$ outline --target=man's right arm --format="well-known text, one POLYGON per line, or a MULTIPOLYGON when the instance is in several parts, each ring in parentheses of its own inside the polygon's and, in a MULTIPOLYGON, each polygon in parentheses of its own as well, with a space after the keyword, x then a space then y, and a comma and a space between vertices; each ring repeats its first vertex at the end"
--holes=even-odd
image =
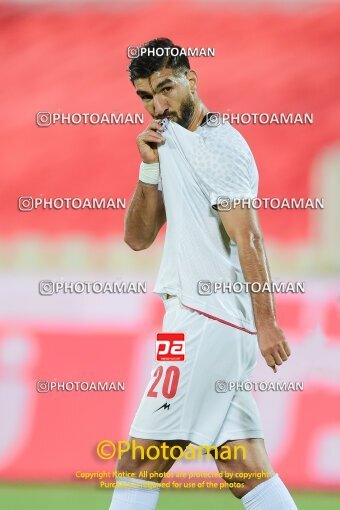
POLYGON ((166 220, 165 208, 163 201, 163 194, 158 189, 157 185, 148 184, 138 181, 134 195, 126 213, 125 220, 125 230, 124 241, 134 250, 142 250, 147 248, 152 244, 160 229, 164 224, 166 220))
MULTIPOLYGON (((166 221, 166 216, 162 192, 158 190, 158 184, 148 184, 149 181, 153 182, 157 180, 157 175, 150 179, 144 179, 148 182, 143 182, 139 180, 133 197, 126 214, 125 218, 124 241, 134 250, 142 250, 147 248, 152 244, 160 229, 166 221)), ((146 168, 146 172, 150 171, 147 165, 156 166, 156 170, 151 170, 157 174, 159 166, 157 170, 158 156, 158 143, 163 143, 165 140, 161 133, 164 129, 161 125, 159 120, 152 120, 145 131, 142 132, 137 138, 137 144, 143 163, 146 168)))

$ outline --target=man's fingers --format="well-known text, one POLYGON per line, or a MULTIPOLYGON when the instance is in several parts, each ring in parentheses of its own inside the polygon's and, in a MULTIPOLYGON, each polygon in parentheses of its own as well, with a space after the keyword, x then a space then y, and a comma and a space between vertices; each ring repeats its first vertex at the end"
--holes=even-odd
POLYGON ((283 343, 283 348, 288 358, 291 354, 291 351, 289 346, 286 340, 284 340, 283 343))
POLYGON ((166 140, 158 133, 151 131, 146 131, 140 138, 140 140, 144 142, 153 142, 160 143, 166 140))
POLYGON ((267 365, 271 367, 275 374, 277 371, 277 366, 278 366, 282 365, 285 360, 286 362, 290 354, 290 350, 288 344, 285 342, 286 345, 279 346, 278 345, 274 352, 273 350, 270 354, 265 355, 265 358, 267 365))
POLYGON ((265 358, 265 360, 268 366, 272 368, 275 374, 277 371, 275 361, 272 355, 266 355, 265 358))
POLYGON ((279 346, 278 348, 279 350, 279 354, 281 358, 283 361, 287 361, 288 357, 288 355, 287 355, 283 346, 279 346))
POLYGON ((273 352, 273 357, 275 361, 275 364, 278 365, 282 365, 283 361, 281 358, 280 354, 277 350, 276 352, 273 352))
POLYGON ((277 368, 275 364, 273 365, 271 365, 270 368, 272 368, 275 374, 276 372, 277 374, 277 368))
POLYGON ((162 137, 161 133, 159 133, 156 131, 151 129, 147 129, 144 133, 147 135, 150 135, 151 134, 156 136, 164 140, 165 140, 163 136, 162 137))
POLYGON ((274 332, 270 330, 264 330, 262 337, 260 334, 259 343, 261 352, 266 361, 267 365, 271 367, 276 374, 277 370, 277 367, 283 364, 287 360, 291 353, 290 348, 286 340, 282 331, 279 327, 274 328, 274 332))
POLYGON ((159 123, 162 121, 158 120, 155 120, 151 121, 147 128, 147 130, 152 130, 156 131, 157 130, 164 131, 164 127, 159 123))

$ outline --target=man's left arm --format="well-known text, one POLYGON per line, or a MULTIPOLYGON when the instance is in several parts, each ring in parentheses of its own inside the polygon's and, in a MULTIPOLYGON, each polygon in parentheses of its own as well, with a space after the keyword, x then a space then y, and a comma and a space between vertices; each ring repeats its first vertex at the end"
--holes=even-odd
MULTIPOLYGON (((228 235, 237 245, 239 257, 245 281, 251 283, 258 282, 261 286, 267 283, 271 283, 270 273, 267 259, 264 247, 262 234, 258 220, 256 210, 249 208, 242 208, 238 206, 228 211, 218 211, 223 225, 228 235)), ((251 292, 251 297, 260 350, 268 365, 276 372, 276 365, 280 365, 290 357, 290 349, 283 333, 277 323, 273 293, 268 291, 262 291, 260 292, 251 292)))

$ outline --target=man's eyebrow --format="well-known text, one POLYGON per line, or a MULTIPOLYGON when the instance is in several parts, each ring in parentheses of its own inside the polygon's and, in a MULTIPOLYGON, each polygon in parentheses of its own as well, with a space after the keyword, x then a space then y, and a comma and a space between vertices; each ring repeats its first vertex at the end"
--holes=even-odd
MULTIPOLYGON (((156 91, 168 84, 173 84, 173 82, 171 79, 167 78, 162 81, 156 86, 155 91, 156 91)), ((138 90, 135 92, 140 96, 146 94, 146 95, 150 95, 150 91, 138 90)))
POLYGON ((168 79, 165 79, 158 84, 155 89, 156 91, 165 86, 165 85, 172 84, 173 84, 173 81, 171 79, 167 78, 168 79))
POLYGON ((137 89, 136 94, 140 96, 145 95, 150 95, 150 93, 151 92, 142 90, 138 90, 137 89))

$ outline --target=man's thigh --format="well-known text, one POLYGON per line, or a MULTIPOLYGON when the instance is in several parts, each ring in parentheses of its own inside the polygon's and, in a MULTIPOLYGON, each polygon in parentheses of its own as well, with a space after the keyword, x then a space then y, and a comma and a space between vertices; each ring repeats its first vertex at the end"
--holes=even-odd
POLYGON ((224 472, 230 475, 223 478, 229 483, 245 484, 240 488, 229 488, 236 497, 240 498, 259 484, 267 480, 275 474, 268 457, 263 438, 254 438, 252 439, 246 439, 231 441, 225 443, 218 448, 220 458, 215 460, 219 472, 224 472), (230 452, 230 459, 224 460, 230 452))
POLYGON ((135 473, 134 478, 141 478, 151 480, 155 482, 161 482, 163 477, 157 474, 164 473, 170 470, 175 461, 175 458, 178 454, 178 450, 174 455, 170 455, 170 449, 176 447, 184 451, 190 441, 182 440, 158 440, 135 438, 130 436, 128 440, 130 448, 122 454, 116 465, 116 470, 121 473, 135 473))

